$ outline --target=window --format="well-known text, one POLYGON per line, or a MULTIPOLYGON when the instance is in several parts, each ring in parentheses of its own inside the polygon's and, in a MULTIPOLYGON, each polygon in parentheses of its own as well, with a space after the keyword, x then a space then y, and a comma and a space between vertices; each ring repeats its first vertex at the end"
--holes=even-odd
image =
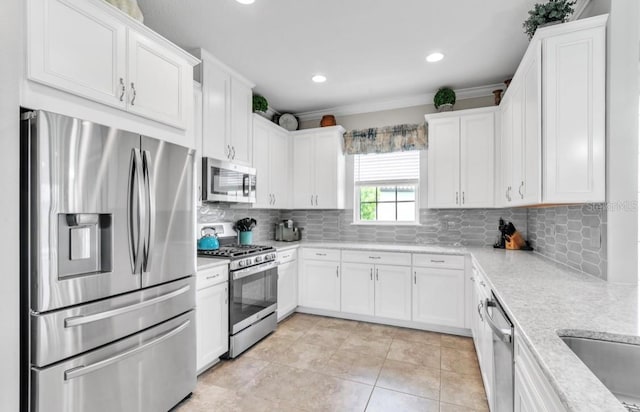
POLYGON ((418 208, 417 204, 420 167, 420 151, 407 151, 379 154, 354 155, 354 190, 355 194, 354 213, 354 222, 359 223, 396 222, 409 223, 418 223, 418 208))

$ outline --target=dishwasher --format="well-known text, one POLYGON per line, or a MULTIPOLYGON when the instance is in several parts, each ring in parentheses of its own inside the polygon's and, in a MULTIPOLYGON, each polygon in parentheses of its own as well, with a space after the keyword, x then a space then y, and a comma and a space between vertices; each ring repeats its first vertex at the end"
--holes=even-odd
POLYGON ((514 410, 514 351, 513 324, 505 312, 492 290, 491 299, 486 300, 484 307, 487 323, 490 327, 493 333, 492 340, 492 344, 494 364, 494 395, 492 412, 510 412, 514 410))

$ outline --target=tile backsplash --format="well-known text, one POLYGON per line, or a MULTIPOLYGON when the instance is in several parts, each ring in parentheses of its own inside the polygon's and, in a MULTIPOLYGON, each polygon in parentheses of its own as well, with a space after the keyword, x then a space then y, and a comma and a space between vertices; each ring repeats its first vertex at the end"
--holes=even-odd
POLYGON ((199 222, 235 221, 245 217, 253 217, 259 222, 254 232, 254 242, 273 240, 275 224, 284 219, 291 219, 303 229, 302 239, 314 241, 335 241, 381 243, 389 242, 398 243, 437 244, 473 246, 490 246, 494 244, 499 233, 497 228, 500 217, 513 222, 516 227, 531 244, 537 253, 589 274, 606 279, 606 211, 603 205, 595 204, 543 208, 481 209, 458 210, 454 209, 420 209, 420 226, 391 225, 387 226, 353 225, 353 210, 268 210, 224 204, 204 204, 199 210, 199 222))
POLYGON ((560 206, 545 208, 529 208, 527 221, 529 240, 538 253, 564 264, 603 279, 607 278, 606 267, 607 269, 606 234, 607 216, 606 209, 603 204, 587 204, 583 205, 560 206))

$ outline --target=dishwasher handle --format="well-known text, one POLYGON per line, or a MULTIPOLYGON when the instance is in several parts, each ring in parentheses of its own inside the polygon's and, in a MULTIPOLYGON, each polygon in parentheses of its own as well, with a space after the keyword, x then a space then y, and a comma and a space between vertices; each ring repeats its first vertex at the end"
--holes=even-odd
POLYGON ((484 307, 486 321, 489 326, 492 330, 494 334, 502 341, 510 344, 513 340, 513 328, 501 328, 495 324, 489 313, 489 307, 497 307, 497 303, 489 299, 486 299, 484 307))

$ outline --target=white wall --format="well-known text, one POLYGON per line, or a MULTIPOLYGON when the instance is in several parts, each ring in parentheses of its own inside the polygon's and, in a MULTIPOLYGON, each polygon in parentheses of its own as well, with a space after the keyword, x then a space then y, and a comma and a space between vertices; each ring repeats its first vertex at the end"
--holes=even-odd
MULTIPOLYGON (((437 112, 433 104, 424 104, 426 105, 415 106, 397 109, 366 113, 343 116, 336 116, 337 124, 342 125, 346 130, 362 129, 407 124, 423 123, 425 114, 437 112)), ((459 110, 490 106, 494 104, 494 96, 481 97, 461 100, 456 102, 454 109, 459 110)), ((306 129, 319 127, 320 119, 301 121, 300 129, 306 129)))
POLYGON ((19 225, 19 92, 21 63, 22 14, 23 0, 3 0, 0 12, 0 140, 2 147, 0 154, 0 162, 2 169, 0 176, 0 225, 2 231, 0 238, 1 285, 0 292, 0 411, 17 411, 19 406, 19 261, 19 225))
POLYGON ((640 44, 640 6, 638 0, 616 0, 610 2, 610 12, 607 35, 607 199, 609 206, 607 232, 608 281, 620 283, 636 283, 638 279, 638 208, 631 206, 636 204, 638 192, 638 98, 640 90, 638 78, 638 64, 640 44))

